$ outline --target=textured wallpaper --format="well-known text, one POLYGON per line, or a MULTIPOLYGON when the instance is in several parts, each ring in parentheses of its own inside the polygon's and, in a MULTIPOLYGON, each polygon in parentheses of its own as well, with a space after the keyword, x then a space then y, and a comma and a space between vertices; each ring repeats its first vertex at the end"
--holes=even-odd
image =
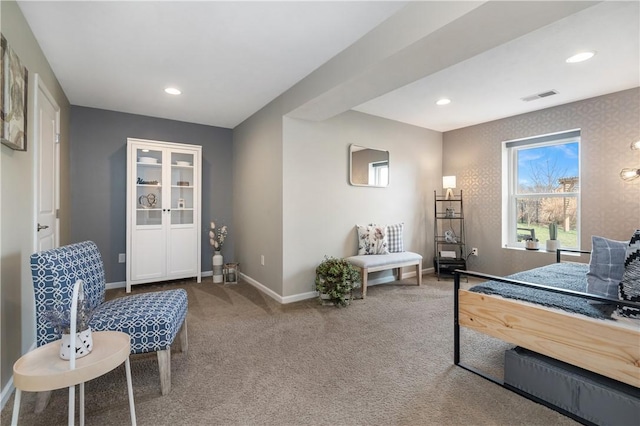
MULTIPOLYGON (((469 269, 496 274, 506 274, 553 262, 554 254, 501 248, 502 223, 501 216, 502 188, 501 150, 503 141, 575 129, 581 129, 581 249, 591 250, 591 235, 598 235, 620 240, 628 240, 635 229, 640 228, 640 180, 625 182, 618 177, 621 167, 640 167, 640 152, 630 150, 629 146, 632 141, 640 139, 640 87, 628 90, 448 132, 443 134, 443 175, 457 175, 457 188, 463 190, 465 201, 466 231, 469 252, 472 247, 479 247, 480 257, 469 257, 469 269)), ((588 263, 588 255, 579 259, 588 263)))

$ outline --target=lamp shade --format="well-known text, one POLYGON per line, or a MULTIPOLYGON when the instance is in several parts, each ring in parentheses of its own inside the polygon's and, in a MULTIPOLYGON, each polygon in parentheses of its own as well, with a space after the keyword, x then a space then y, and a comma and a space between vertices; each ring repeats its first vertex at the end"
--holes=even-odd
POLYGON ((631 143, 630 149, 631 148, 633 150, 640 150, 640 140, 638 140, 636 141, 631 143))
POLYGON ((443 188, 456 188, 456 176, 443 176, 443 188))

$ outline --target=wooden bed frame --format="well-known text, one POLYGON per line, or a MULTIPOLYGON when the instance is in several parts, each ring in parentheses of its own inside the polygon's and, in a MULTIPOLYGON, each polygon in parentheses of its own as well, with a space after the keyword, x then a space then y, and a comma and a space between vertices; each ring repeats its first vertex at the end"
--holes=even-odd
POLYGON ((606 301, 633 307, 640 308, 640 303, 622 302, 618 300, 595 296, 590 294, 523 282, 469 271, 457 270, 454 279, 455 318, 454 333, 454 364, 462 367, 504 386, 504 383, 460 362, 460 326, 492 336, 507 342, 602 375, 633 386, 640 388, 640 320, 637 325, 623 321, 602 320, 518 300, 504 298, 500 296, 471 292, 460 288, 460 276, 467 276, 508 283, 601 301, 606 301))

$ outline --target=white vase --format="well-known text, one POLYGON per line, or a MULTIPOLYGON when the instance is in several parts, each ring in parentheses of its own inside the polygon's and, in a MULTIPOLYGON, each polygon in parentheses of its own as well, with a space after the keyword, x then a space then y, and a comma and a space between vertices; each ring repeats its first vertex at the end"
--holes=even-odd
POLYGON ((223 283, 223 257, 219 251, 215 251, 212 259, 213 265, 213 283, 223 283))
POLYGON ((555 252, 560 248, 560 244, 559 240, 547 240, 546 243, 546 250, 550 252, 555 252))
MULTIPOLYGON (((75 352, 76 352, 75 359, 81 358, 89 354, 93 348, 92 333, 91 328, 86 329, 86 330, 76 333, 75 352)), ((59 356, 65 360, 69 360, 71 356, 71 334, 62 334, 59 356)))

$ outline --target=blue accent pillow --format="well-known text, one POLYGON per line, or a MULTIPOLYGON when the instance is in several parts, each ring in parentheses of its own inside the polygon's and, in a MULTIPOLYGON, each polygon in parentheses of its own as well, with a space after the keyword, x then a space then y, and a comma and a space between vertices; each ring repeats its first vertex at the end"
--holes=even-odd
POLYGON ((618 299, 618 288, 624 273, 624 265, 627 243, 622 241, 616 241, 597 236, 592 236, 592 247, 591 258, 587 275, 587 285, 586 292, 596 295, 606 297, 618 299))

